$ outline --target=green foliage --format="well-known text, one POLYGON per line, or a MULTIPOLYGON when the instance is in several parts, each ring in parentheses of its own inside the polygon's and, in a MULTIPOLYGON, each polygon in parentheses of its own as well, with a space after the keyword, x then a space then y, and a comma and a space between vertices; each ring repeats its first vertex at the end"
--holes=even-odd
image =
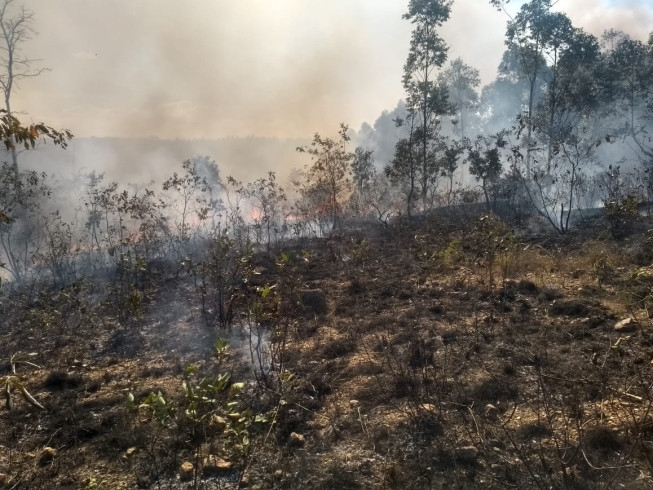
POLYGON ((510 227, 494 214, 488 214, 479 218, 477 227, 473 239, 473 244, 486 268, 487 269, 489 290, 492 291, 494 287, 495 265, 499 265, 502 281, 504 285, 510 273, 510 268, 514 262, 521 248, 515 237, 514 232, 510 227))
POLYGON ((350 250, 351 257, 355 264, 363 266, 371 259, 372 252, 372 248, 370 242, 366 239, 362 239, 354 242, 350 250))
POLYGON ((506 134, 502 131, 491 137, 478 136, 475 142, 467 147, 470 174, 474 176, 476 180, 481 182, 481 187, 485 196, 486 204, 489 210, 491 203, 491 188, 498 180, 502 171, 501 155, 500 150, 506 147, 507 141, 505 138, 506 134))
POLYGON ((184 264, 194 278, 196 287, 199 293, 202 305, 202 313, 208 327, 217 326, 223 328, 231 323, 234 313, 234 303, 238 297, 237 292, 249 279, 251 272, 251 260, 253 252, 253 244, 248 240, 243 243, 231 237, 227 229, 221 229, 210 242, 204 259, 200 261, 195 261, 188 258, 184 260, 184 264))
POLYGON ((138 403, 136 403, 133 393, 128 393, 126 404, 129 410, 138 414, 142 421, 155 420, 160 426, 165 427, 169 422, 174 412, 174 408, 166 402, 161 392, 156 393, 152 392, 138 403))
POLYGON ((321 137, 319 133, 316 133, 310 146, 297 147, 297 151, 311 155, 314 164, 306 168, 305 175, 306 180, 299 190, 304 198, 304 206, 309 206, 313 209, 303 209, 302 213, 313 214, 322 222, 325 218, 331 222, 331 230, 338 229, 343 200, 350 194, 351 183, 350 179, 352 154, 346 151, 346 145, 350 140, 348 133, 349 127, 341 122, 338 141, 328 137, 321 137))
POLYGON ((18 118, 9 113, 4 109, 0 109, 0 140, 2 140, 7 150, 15 149, 17 145, 22 146, 26 149, 31 149, 35 148, 37 142, 41 139, 49 139, 56 145, 66 148, 68 143, 73 137, 72 133, 68 130, 57 130, 42 123, 34 124, 27 126, 23 126, 18 118))
POLYGON ((434 252, 429 259, 430 262, 435 265, 449 267, 456 263, 461 256, 462 242, 456 239, 451 241, 446 248, 434 252))
POLYGON ((632 233, 634 225, 639 218, 638 207, 641 201, 640 196, 629 195, 619 199, 607 199, 603 201, 604 206, 603 211, 605 217, 610 225, 611 232, 614 238, 621 239, 632 233))

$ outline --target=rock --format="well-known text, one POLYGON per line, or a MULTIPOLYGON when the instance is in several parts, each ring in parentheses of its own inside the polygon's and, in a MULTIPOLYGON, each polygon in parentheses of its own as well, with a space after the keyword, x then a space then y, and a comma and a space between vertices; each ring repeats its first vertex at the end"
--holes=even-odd
POLYGON ((250 485, 250 477, 248 473, 246 473, 242 475, 242 476, 239 483, 239 488, 248 488, 250 485))
POLYGON ((277 469, 274 474, 276 478, 280 478, 279 479, 283 477, 283 471, 281 469, 277 469))
POLYGON ((350 407, 355 408, 359 406, 360 404, 361 403, 357 400, 353 399, 349 401, 349 403, 350 407))
POLYGON ((484 410, 484 414, 485 418, 491 421, 495 421, 498 420, 499 416, 499 412, 497 408, 493 405, 491 404, 487 404, 484 410))
POLYGON ((636 327, 637 323, 635 319, 630 317, 620 321, 614 325, 614 330, 618 332, 628 332, 634 330, 636 327))
POLYGON ((194 467, 192 463, 187 461, 183 463, 182 463, 180 467, 179 473, 181 481, 190 481, 193 477, 194 471, 194 467))
POLYGON ((209 420, 208 427, 208 433, 211 435, 215 435, 224 432, 227 426, 227 420, 219 415, 214 414, 209 420))
POLYGON ((57 450, 51 447, 46 447, 38 454, 38 461, 40 465, 46 465, 51 463, 57 455, 57 450))
POLYGON ((290 433, 289 441, 289 445, 292 447, 302 447, 305 445, 306 441, 304 436, 295 432, 290 433))
POLYGON ((463 463, 471 464, 476 462, 478 458, 480 453, 478 449, 474 446, 463 446, 456 449, 455 453, 456 459, 463 463))
POLYGON ((8 475, 4 473, 0 473, 0 488, 2 488, 9 485, 9 477, 8 475))
POLYGON ((131 447, 127 449, 125 454, 126 454, 127 457, 131 457, 132 456, 137 452, 137 448, 135 447, 131 447))
POLYGON ((320 289, 312 289, 310 290, 303 290, 300 294, 301 303, 305 310, 316 315, 326 315, 328 312, 326 297, 325 293, 320 289))
POLYGON ((202 472, 204 476, 215 476, 226 472, 232 469, 233 465, 234 464, 217 456, 210 455, 204 459, 203 464, 202 472))
POLYGON ((420 404, 420 408, 425 411, 428 412, 434 413, 436 410, 436 406, 432 404, 427 403, 425 403, 421 405, 420 404))

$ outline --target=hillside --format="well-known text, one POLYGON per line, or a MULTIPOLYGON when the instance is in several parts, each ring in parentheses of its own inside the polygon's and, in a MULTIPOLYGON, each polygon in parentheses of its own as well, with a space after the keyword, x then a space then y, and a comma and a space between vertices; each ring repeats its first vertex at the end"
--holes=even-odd
POLYGON ((59 290, 25 290, 2 297, 2 360, 21 351, 32 364, 15 364, 24 386, 44 410, 32 406, 14 389, 15 410, 0 412, 0 488, 338 488, 644 488, 650 486, 653 399, 652 324, 647 314, 653 282, 653 247, 644 232, 623 241, 581 230, 567 237, 517 235, 496 217, 452 219, 427 220, 419 226, 400 222, 383 229, 339 233, 324 239, 308 239, 249 256, 243 281, 229 288, 225 327, 219 327, 217 306, 192 264, 150 263, 137 282, 138 292, 121 293, 120 273, 105 284, 88 279, 59 290))

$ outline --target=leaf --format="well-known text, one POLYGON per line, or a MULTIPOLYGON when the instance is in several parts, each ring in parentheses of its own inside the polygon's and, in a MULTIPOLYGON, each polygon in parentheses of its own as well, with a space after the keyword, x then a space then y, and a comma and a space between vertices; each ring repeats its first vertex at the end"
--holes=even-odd
POLYGON ((245 389, 246 385, 245 383, 241 382, 237 383, 235 383, 231 385, 230 390, 230 396, 234 396, 239 394, 245 389))
POLYGON ((184 369, 183 374, 186 377, 196 374, 198 369, 197 370, 197 366, 193 364, 190 364, 184 369))
POLYGON ((35 407, 41 410, 45 410, 45 408, 36 400, 32 397, 32 396, 22 384, 21 385, 17 385, 22 394, 24 399, 29 403, 35 407))

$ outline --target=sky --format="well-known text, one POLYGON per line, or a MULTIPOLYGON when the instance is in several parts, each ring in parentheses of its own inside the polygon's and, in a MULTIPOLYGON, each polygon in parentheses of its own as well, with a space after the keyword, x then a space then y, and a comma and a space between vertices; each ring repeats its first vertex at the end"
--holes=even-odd
MULTIPOLYGON (((23 113, 22 119, 70 129, 76 136, 147 137, 190 139, 256 136, 282 138, 306 138, 317 132, 335 136, 341 121, 356 129, 365 121, 372 122, 385 110, 392 110, 403 95, 401 78, 412 25, 401 18, 409 0, 31 0, 25 4, 34 14, 35 36, 24 45, 24 55, 42 60, 37 66, 50 68, 38 77, 22 80, 13 98, 13 109, 23 113)), ((492 8, 487 0, 455 0, 451 17, 440 33, 450 47, 449 58, 459 57, 479 69, 484 83, 493 80, 503 49, 507 15, 492 8)), ((653 27, 653 0, 559 0, 557 8, 567 13, 575 24, 599 36, 607 27, 619 28, 644 41, 653 27)), ((514 0, 508 5, 514 13, 520 1, 514 0)))

